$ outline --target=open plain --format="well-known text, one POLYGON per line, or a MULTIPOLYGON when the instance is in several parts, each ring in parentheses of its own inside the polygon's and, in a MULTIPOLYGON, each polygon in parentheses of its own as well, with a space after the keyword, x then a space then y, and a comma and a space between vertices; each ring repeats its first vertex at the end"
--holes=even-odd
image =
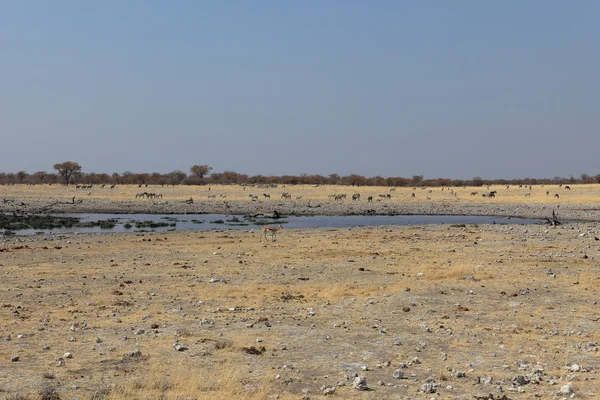
POLYGON ((554 209, 562 219, 575 220, 600 221, 600 184, 595 184, 581 185, 541 185, 529 187, 505 186, 446 188, 410 187, 362 187, 322 185, 280 185, 276 187, 267 187, 232 185, 194 186, 159 186, 117 185, 111 189, 109 185, 78 189, 73 185, 20 185, 0 186, 0 206, 2 211, 57 213, 65 212, 80 213, 113 213, 196 214, 201 213, 224 214, 239 214, 272 213, 276 210, 285 215, 483 215, 536 218, 550 217, 554 209), (354 194, 361 195, 358 201, 351 200, 354 194), (483 197, 491 192, 496 192, 495 197, 483 197), (149 198, 143 193, 150 193, 156 195, 149 198), (285 192, 289 197, 283 198, 285 192), (336 195, 342 199, 335 200, 336 195))
MULTIPOLYGON (((0 258, 0 396, 9 399, 290 399, 313 398, 374 399, 526 399, 597 398, 600 392, 599 369, 600 312, 597 304, 600 287, 600 228, 593 222, 573 222, 554 227, 539 225, 441 225, 339 229, 282 229, 275 242, 262 242, 260 230, 150 233, 44 235, 2 238, 0 258)), ((481 198, 482 188, 453 189, 355 188, 293 186, 265 189, 234 186, 211 187, 209 200, 207 187, 144 188, 130 187, 79 189, 54 186, 1 186, 2 211, 137 212, 271 212, 275 209, 287 214, 397 214, 401 213, 499 215, 534 217, 549 216, 553 210, 566 219, 598 220, 599 185, 565 188, 533 187, 529 196, 523 187, 497 188, 496 198, 481 198), (136 192, 153 190, 164 195, 159 199, 135 198, 136 192), (271 192, 271 197, 253 201, 248 196, 271 192), (330 199, 332 193, 349 193, 346 200, 330 199), (280 199, 285 190, 293 196, 291 200, 280 199), (359 202, 350 199, 354 192, 362 194, 359 202)))

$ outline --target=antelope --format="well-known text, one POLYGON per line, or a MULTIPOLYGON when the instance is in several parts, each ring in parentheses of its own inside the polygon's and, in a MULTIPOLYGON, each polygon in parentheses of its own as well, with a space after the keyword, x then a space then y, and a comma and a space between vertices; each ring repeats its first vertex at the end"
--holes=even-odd
POLYGON ((416 197, 414 192, 413 194, 412 192, 411 197, 411 198, 415 198, 416 197))
POLYGON ((250 197, 252 201, 258 201, 258 196, 256 195, 251 195, 250 193, 249 197, 250 197))
POLYGON ((476 191, 474 191, 470 193, 471 196, 475 196, 479 193, 476 191))
POLYGON ((147 193, 145 192, 141 193, 136 193, 135 198, 136 196, 136 199, 140 197, 146 197, 147 195, 147 193))
POLYGON ((302 196, 296 196, 296 200, 301 200, 302 198, 302 196))
POLYGON ((367 199, 368 202, 372 202, 373 200, 373 196, 369 196, 367 199))
POLYGON ((358 193, 352 195, 352 200, 355 201, 360 201, 360 194, 358 193))
POLYGON ((269 200, 271 196, 270 195, 270 194, 263 193, 264 198, 269 198, 269 200))
POLYGON ((212 199, 216 198, 216 195, 212 194, 214 195, 208 195, 208 199, 214 198, 212 199))
POLYGON ((560 197, 558 193, 557 193, 553 196, 558 199, 560 197))
POLYGON ((571 190, 570 185, 569 187, 568 185, 564 187, 566 190, 571 190))
POLYGON ((262 229, 261 244, 262 242, 262 237, 264 237, 266 241, 267 237, 267 233, 270 233, 271 235, 272 242, 276 241, 276 236, 277 232, 283 229, 283 228, 282 224, 280 224, 276 227, 270 226, 266 226, 262 229))
POLYGON ((395 192, 396 190, 396 188, 390 188, 389 192, 390 191, 391 192, 395 192))
POLYGON ((225 198, 228 197, 224 194, 220 194, 220 198, 225 198))
POLYGON ((291 194, 290 194, 286 192, 284 192, 283 194, 282 192, 281 198, 284 199, 290 199, 292 198, 291 194))

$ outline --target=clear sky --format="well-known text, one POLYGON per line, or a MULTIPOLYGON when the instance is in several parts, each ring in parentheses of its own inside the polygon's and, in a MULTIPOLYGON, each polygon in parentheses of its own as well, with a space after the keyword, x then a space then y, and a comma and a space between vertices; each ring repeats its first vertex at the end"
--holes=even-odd
POLYGON ((84 172, 168 172, 179 168, 187 173, 193 164, 210 164, 216 171, 231 170, 252 175, 356 173, 363 175, 443 177, 469 179, 475 176, 486 178, 550 177, 600 173, 600 0, 433 1, 367 0, 179 1, 47 1, 7 0, 0 3, 0 172, 52 170, 54 163, 70 160, 81 163, 84 172))

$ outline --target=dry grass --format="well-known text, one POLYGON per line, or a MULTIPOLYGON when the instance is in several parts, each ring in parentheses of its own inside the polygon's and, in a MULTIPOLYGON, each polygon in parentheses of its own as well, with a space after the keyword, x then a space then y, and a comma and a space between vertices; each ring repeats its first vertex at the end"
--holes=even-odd
POLYGON ((418 391, 426 378, 432 376, 441 383, 440 398, 470 398, 473 394, 488 395, 491 386, 472 385, 475 376, 492 376, 506 388, 512 376, 528 373, 538 362, 548 374, 542 384, 525 388, 525 393, 509 392, 510 399, 553 398, 558 387, 570 380, 588 380, 577 386, 580 398, 592 398, 599 390, 595 372, 600 368, 598 354, 589 343, 600 341, 597 301, 600 281, 598 227, 592 224, 577 224, 549 230, 540 226, 487 226, 456 228, 445 226, 296 230, 286 229, 275 244, 260 245, 255 233, 240 231, 107 234, 36 237, 17 243, 15 238, 7 239, 5 252, 0 253, 2 277, 0 285, 0 397, 29 396, 36 399, 42 382, 50 383, 62 399, 238 399, 301 398, 303 389, 309 389, 311 398, 320 398, 320 387, 344 382, 333 397, 354 399, 425 398, 418 391), (373 392, 361 392, 350 388, 353 372, 366 375, 373 392), (400 363, 411 361, 416 356, 422 363, 408 365, 405 380, 397 382, 390 377, 400 363), (565 372, 565 365, 578 363, 590 371, 569 378, 565 372), (469 379, 456 379, 452 370, 467 371, 469 379), (175 351, 174 343, 186 345, 187 351, 175 351), (530 365, 527 370, 519 370, 520 359, 530 365), (227 282, 210 283, 214 276, 225 278, 227 282), (7 362, 13 354, 21 356, 19 362, 7 362), (73 357, 57 363, 69 351, 73 357), (247 350, 253 347, 260 350, 255 355, 247 350), (379 380, 395 386, 377 385, 379 380), (393 345, 398 336, 403 345, 393 345), (136 349, 141 355, 129 356, 136 349))
POLYGON ((347 201, 352 202, 351 197, 353 193, 361 194, 361 202, 366 202, 368 197, 372 196, 374 202, 380 201, 390 203, 404 202, 417 203, 445 203, 452 204, 469 203, 516 204, 579 205, 583 207, 596 207, 600 192, 600 184, 578 185, 570 185, 571 191, 557 185, 536 185, 530 189, 524 186, 520 188, 512 186, 508 189, 503 186, 490 186, 489 190, 485 187, 443 188, 425 188, 399 187, 391 193, 389 187, 366 186, 360 187, 329 185, 281 185, 277 188, 269 188, 243 187, 239 185, 181 186, 169 186, 151 185, 141 188, 136 185, 118 185, 113 189, 96 185, 92 189, 78 190, 73 186, 54 185, 20 185, 0 186, 0 197, 12 199, 27 200, 70 201, 74 196, 90 200, 102 200, 125 201, 133 203, 143 203, 151 200, 143 198, 136 198, 136 194, 142 192, 162 193, 162 201, 177 201, 192 198, 199 200, 209 200, 208 195, 216 195, 211 201, 243 201, 251 202, 249 195, 258 195, 260 202, 281 202, 281 194, 285 192, 292 194, 292 200, 301 197, 301 201, 334 201, 329 196, 335 194, 347 194, 347 201), (495 198, 482 198, 481 195, 492 190, 499 192, 495 198), (382 199, 380 195, 391 195, 391 199, 382 199), (263 198, 262 193, 270 194, 270 199, 263 198), (554 198, 557 193, 560 198, 554 198), (477 195, 470 194, 477 191, 477 195))

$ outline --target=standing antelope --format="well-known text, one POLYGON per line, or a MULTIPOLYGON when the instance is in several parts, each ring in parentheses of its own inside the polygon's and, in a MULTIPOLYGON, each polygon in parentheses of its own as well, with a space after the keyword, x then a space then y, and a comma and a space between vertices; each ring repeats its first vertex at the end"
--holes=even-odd
POLYGON ((277 232, 283 229, 282 223, 281 225, 280 223, 277 227, 269 226, 265 226, 262 231, 261 241, 262 243, 262 237, 264 237, 266 241, 268 231, 271 235, 272 242, 276 241, 276 236, 277 232))

